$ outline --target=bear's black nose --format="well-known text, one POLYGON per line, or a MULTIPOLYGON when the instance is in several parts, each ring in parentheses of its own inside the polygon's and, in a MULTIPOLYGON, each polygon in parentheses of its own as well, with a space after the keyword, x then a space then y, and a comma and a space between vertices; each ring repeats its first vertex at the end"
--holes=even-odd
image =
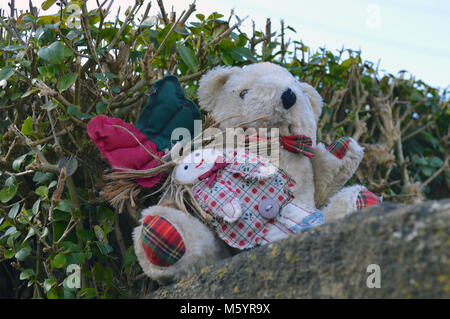
POLYGON ((296 102, 296 96, 294 92, 289 88, 288 89, 284 91, 281 97, 283 105, 284 108, 287 109, 291 108, 296 102))

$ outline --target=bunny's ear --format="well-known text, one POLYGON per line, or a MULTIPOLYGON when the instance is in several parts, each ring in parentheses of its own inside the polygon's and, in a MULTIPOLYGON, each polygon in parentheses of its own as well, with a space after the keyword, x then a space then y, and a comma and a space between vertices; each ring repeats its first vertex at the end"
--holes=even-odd
POLYGON ((319 93, 315 90, 315 88, 307 83, 301 82, 300 85, 302 89, 307 96, 310 102, 314 112, 316 118, 316 122, 318 120, 321 114, 323 102, 322 98, 319 93))
POLYGON ((218 95, 219 95, 225 83, 226 83, 230 76, 242 70, 238 67, 225 67, 219 66, 210 71, 203 75, 199 82, 198 98, 199 104, 201 108, 207 111, 213 110, 216 105, 218 95))

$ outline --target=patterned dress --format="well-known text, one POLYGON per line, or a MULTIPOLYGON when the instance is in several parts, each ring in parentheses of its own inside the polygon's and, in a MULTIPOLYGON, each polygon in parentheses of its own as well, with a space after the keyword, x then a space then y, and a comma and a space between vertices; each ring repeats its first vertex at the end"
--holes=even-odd
POLYGON ((273 165, 266 159, 239 149, 232 159, 228 161, 228 165, 218 171, 213 182, 208 187, 206 179, 197 182, 193 187, 193 191, 198 202, 203 209, 213 217, 212 223, 219 236, 230 246, 241 249, 249 248, 278 240, 303 229, 312 227, 323 223, 323 215, 321 211, 311 207, 300 207, 296 205, 294 210, 286 211, 282 209, 291 202, 294 197, 292 191, 295 184, 294 180, 283 171, 273 165), (276 216, 269 216, 261 213, 260 205, 266 205, 276 216))

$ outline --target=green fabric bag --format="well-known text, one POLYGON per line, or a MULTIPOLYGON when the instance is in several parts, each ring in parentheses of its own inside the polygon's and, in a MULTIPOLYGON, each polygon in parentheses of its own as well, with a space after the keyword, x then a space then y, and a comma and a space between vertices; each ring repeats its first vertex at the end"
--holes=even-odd
POLYGON ((139 118, 136 126, 147 138, 155 143, 159 151, 163 151, 172 147, 171 135, 173 130, 177 128, 185 128, 189 130, 192 138, 194 137, 194 120, 198 120, 201 118, 199 109, 197 105, 185 97, 184 92, 176 76, 168 75, 154 84, 153 93, 150 95, 148 104, 143 110, 139 118))

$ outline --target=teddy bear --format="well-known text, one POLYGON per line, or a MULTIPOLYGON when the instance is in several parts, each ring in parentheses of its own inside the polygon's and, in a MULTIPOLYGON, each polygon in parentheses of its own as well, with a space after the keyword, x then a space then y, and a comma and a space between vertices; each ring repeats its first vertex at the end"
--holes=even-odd
MULTIPOLYGON (((280 148, 278 160, 275 166, 295 181, 288 191, 290 202, 275 210, 273 221, 296 219, 302 210, 315 219, 323 217, 325 222, 337 220, 351 213, 380 202, 378 197, 361 185, 343 186, 355 172, 364 154, 363 150, 354 139, 346 136, 328 145, 317 141, 317 125, 322 109, 322 98, 312 86, 296 79, 287 69, 269 62, 263 62, 240 67, 217 67, 203 75, 199 82, 198 99, 200 108, 208 112, 223 130, 230 128, 250 131, 259 138, 270 138, 262 133, 261 129, 276 130, 275 138, 280 148)), ((225 225, 239 227, 237 222, 242 215, 242 198, 221 208, 222 213, 211 228, 206 221, 186 213, 171 203, 172 196, 166 192, 158 204, 143 210, 140 224, 134 231, 133 236, 136 255, 143 270, 148 276, 163 284, 180 278, 185 274, 230 256, 230 246, 239 248, 239 242, 230 245, 230 236, 220 231, 225 225), (241 206, 238 220, 232 218, 237 206, 241 206)), ((267 243, 284 238, 299 231, 295 228, 302 223, 294 220, 291 225, 270 235, 267 243)), ((211 201, 200 205, 200 211, 210 209, 211 201)), ((187 163, 176 167, 180 170, 191 166, 187 163)), ((244 243, 243 248, 251 248, 253 244, 244 243)), ((310 226, 322 224, 321 220, 310 226)), ((197 191, 193 185, 193 193, 197 191)))
POLYGON ((210 113, 223 128, 239 127, 242 122, 251 122, 252 128, 257 130, 263 128, 278 128, 280 137, 279 166, 292 176, 297 183, 294 192, 294 204, 305 204, 319 208, 323 211, 326 221, 336 220, 360 209, 379 203, 379 198, 361 185, 354 185, 340 188, 347 182, 357 169, 364 155, 363 149, 352 137, 343 137, 327 146, 323 143, 317 143, 317 124, 321 114, 323 101, 318 92, 308 83, 298 81, 287 69, 270 62, 262 62, 241 67, 217 67, 204 75, 199 82, 198 98, 200 108, 210 113), (296 137, 302 141, 300 149, 291 147, 290 142, 296 137), (301 151, 305 144, 312 146, 305 151, 301 151))
MULTIPOLYGON (((289 208, 294 197, 291 190, 295 187, 295 181, 285 172, 271 163, 267 158, 261 157, 245 148, 219 148, 208 147, 196 149, 178 161, 173 161, 165 164, 169 173, 171 197, 182 202, 175 204, 166 198, 162 199, 163 205, 151 207, 143 212, 143 219, 140 226, 134 231, 135 251, 139 261, 146 274, 162 283, 172 279, 167 272, 171 272, 180 265, 186 265, 189 260, 196 266, 203 265, 196 260, 206 253, 211 259, 226 254, 227 249, 216 240, 212 240, 208 233, 213 229, 216 234, 227 246, 241 250, 267 244, 281 239, 305 229, 323 224, 324 220, 323 213, 314 207, 303 204, 289 208), (190 214, 196 215, 204 224, 198 224, 195 217, 190 214), (195 240, 189 239, 192 229, 195 240), (186 207, 187 203, 191 207, 189 214, 186 207), (167 204, 179 209, 168 208, 167 204), (185 198, 183 194, 191 195, 185 198)), ((185 268, 173 275, 179 275, 185 272, 185 268)))

